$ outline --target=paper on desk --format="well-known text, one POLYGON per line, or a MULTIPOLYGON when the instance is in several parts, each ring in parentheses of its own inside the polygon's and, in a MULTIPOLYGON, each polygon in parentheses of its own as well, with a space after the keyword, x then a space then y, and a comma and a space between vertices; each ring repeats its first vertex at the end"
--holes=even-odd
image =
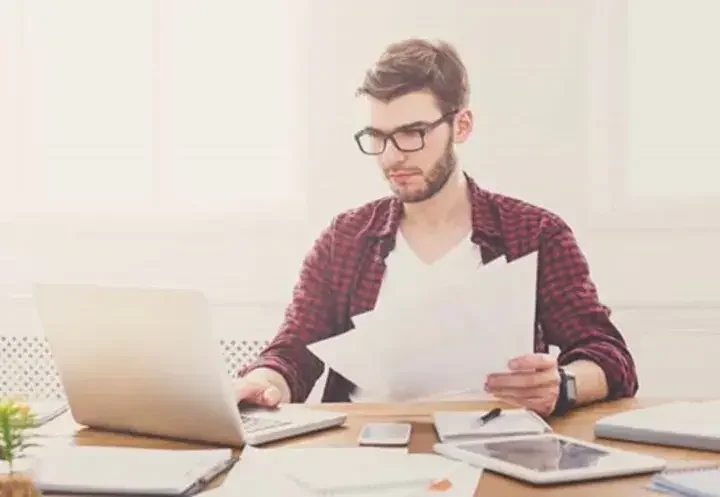
POLYGON ((537 269, 537 251, 508 264, 497 261, 474 272, 469 272, 464 280, 445 284, 437 291, 428 294, 410 293, 411 298, 384 303, 373 311, 353 318, 355 330, 311 345, 309 349, 328 365, 357 385, 364 392, 385 400, 406 401, 470 393, 473 398, 489 398, 481 389, 486 376, 490 373, 507 370, 507 363, 511 358, 533 352, 537 269))
POLYGON ((238 461, 227 474, 221 484, 217 487, 203 491, 200 495, 204 497, 216 497, 263 496, 304 497, 316 497, 316 495, 300 487, 277 470, 269 461, 254 459, 249 459, 244 461, 238 461))
POLYGON ((447 459, 435 454, 412 454, 379 448, 250 448, 246 447, 234 471, 216 491, 218 497, 224 491, 254 489, 247 495, 284 495, 301 497, 321 495, 325 497, 422 497, 429 495, 438 495, 458 497, 469 497, 473 495, 482 471, 467 464, 447 459), (430 483, 445 479, 450 482, 450 487, 443 492, 428 489, 430 483))

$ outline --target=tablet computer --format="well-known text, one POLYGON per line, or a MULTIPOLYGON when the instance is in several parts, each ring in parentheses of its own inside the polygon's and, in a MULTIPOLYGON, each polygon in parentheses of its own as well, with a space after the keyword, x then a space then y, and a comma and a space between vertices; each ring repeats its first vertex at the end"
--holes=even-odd
POLYGON ((451 444, 447 443, 439 443, 434 446, 434 451, 438 454, 536 485, 556 484, 656 472, 665 468, 667 462, 655 457, 588 442, 554 433, 495 438, 451 444))

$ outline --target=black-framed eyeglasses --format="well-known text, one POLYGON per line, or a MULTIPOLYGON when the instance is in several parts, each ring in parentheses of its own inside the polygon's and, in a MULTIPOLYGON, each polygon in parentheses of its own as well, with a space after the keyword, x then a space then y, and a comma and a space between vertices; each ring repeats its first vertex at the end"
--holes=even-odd
POLYGON ((392 142, 396 149, 403 152, 413 152, 418 151, 424 148, 426 135, 443 123, 448 121, 459 111, 455 110, 443 115, 435 121, 429 122, 414 122, 400 127, 388 134, 372 128, 365 128, 354 135, 354 138, 362 153, 369 155, 381 155, 385 150, 389 139, 392 142))

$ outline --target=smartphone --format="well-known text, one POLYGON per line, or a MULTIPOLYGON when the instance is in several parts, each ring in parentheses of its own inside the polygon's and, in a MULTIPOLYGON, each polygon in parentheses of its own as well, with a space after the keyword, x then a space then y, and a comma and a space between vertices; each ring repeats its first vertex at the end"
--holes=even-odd
POLYGON ((363 427, 358 438, 358 444, 362 446, 393 446, 400 447, 409 445, 412 428, 409 423, 389 422, 366 423, 363 427))

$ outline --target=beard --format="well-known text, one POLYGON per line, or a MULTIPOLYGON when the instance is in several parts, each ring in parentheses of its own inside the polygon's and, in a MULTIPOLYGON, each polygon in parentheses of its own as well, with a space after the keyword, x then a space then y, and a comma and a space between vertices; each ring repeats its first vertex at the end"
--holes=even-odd
MULTIPOLYGON (((417 189, 408 189, 391 184, 391 189, 396 197, 401 201, 405 203, 415 203, 424 201, 431 198, 442 190, 457 166, 457 158, 453 149, 452 143, 452 139, 449 139, 443 154, 435 163, 431 169, 422 175, 424 181, 424 185, 417 189)), ((386 177, 389 177, 391 170, 386 172, 386 177)))

